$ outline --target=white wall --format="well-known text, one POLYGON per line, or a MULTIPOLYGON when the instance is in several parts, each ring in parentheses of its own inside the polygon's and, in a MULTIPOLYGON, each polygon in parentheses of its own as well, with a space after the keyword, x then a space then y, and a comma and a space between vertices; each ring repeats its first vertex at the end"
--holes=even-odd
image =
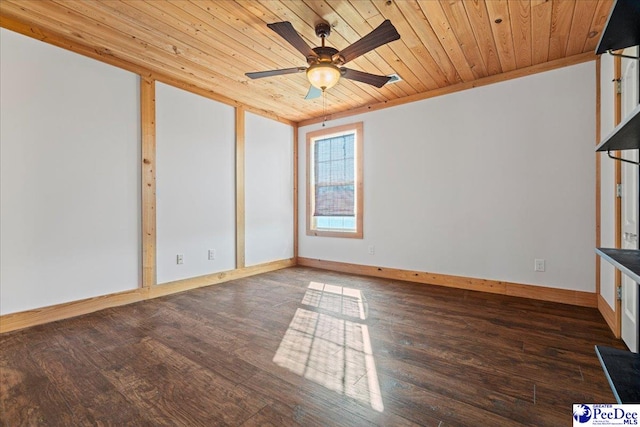
POLYGON ((139 188, 140 138, 137 76, 101 63, 0 28, 0 315, 137 288, 140 280, 140 192, 139 188))
MULTIPOLYGON (((299 223, 299 256, 312 258, 423 271, 594 292, 594 250, 595 204, 594 183, 595 81, 594 64, 591 62, 331 122, 327 126, 364 121, 364 240, 306 236, 304 216, 299 223), (534 272, 534 258, 546 258, 546 273, 534 272), (375 245, 375 255, 367 255, 368 245, 375 245)), ((305 133, 321 127, 315 125, 299 129, 299 211, 305 213, 305 133)))
POLYGON ((247 266, 293 257, 293 127, 248 112, 245 121, 246 128, 245 140, 245 262, 247 266))
POLYGON ((162 283, 234 269, 235 263, 235 119, 233 107, 157 82, 156 87, 157 165, 157 281, 162 283), (215 249, 215 260, 208 260, 208 249, 215 249), (183 255, 184 264, 179 265, 175 262, 178 254, 183 255))
MULTIPOLYGON (((609 158, 606 153, 600 153, 601 163, 601 198, 600 202, 601 212, 601 247, 615 247, 615 161, 609 158)), ((606 54, 601 56, 601 73, 600 77, 601 91, 601 133, 600 138, 606 137, 614 127, 615 96, 614 75, 614 61, 613 56, 606 54)), ((615 270, 612 264, 606 261, 600 260, 600 293, 612 309, 615 305, 615 270)))

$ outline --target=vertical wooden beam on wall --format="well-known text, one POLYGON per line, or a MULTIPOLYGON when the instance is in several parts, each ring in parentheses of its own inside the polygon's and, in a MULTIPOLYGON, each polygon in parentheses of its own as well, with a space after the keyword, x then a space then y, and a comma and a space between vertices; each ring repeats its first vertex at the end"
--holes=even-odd
POLYGON ((297 263, 298 253, 298 226, 299 222, 298 201, 298 132, 299 128, 296 124, 293 128, 293 203, 293 256, 296 263, 297 263))
MULTIPOLYGON (((601 247, 601 153, 595 153, 595 171, 596 177, 595 198, 596 200, 595 213, 596 226, 595 247, 601 247)), ((601 56, 598 56, 595 63, 596 71, 596 97, 595 104, 596 108, 595 125, 595 142, 597 146, 601 138, 601 56)), ((599 255, 595 255, 596 260, 595 267, 595 279, 596 295, 599 296, 601 292, 601 259, 599 255)))
POLYGON ((245 268, 245 111, 243 107, 236 107, 235 111, 236 159, 236 268, 245 268))
MULTIPOLYGON (((615 221, 615 248, 621 248, 622 242, 621 234, 622 234, 622 202, 620 197, 615 197, 615 211, 614 215, 615 221)), ((617 84, 613 84, 614 96, 614 126, 616 126, 622 121, 622 97, 617 88, 617 84)), ((614 333, 616 337, 621 337, 621 301, 615 298, 615 328, 614 333)), ((619 81, 622 75, 621 58, 617 56, 614 59, 614 77, 615 81, 619 81)), ((614 165, 615 182, 616 186, 621 184, 622 180, 622 170, 620 161, 615 161, 614 165)), ((615 269, 615 286, 620 286, 622 282, 622 276, 620 270, 615 269)), ((620 151, 616 151, 613 156, 621 157, 620 151)))
POLYGON ((142 201, 142 279, 142 288, 148 290, 156 284, 156 174, 155 170, 156 162, 156 129, 155 80, 141 78, 140 83, 141 134, 142 142, 141 153, 142 163, 141 167, 142 201))

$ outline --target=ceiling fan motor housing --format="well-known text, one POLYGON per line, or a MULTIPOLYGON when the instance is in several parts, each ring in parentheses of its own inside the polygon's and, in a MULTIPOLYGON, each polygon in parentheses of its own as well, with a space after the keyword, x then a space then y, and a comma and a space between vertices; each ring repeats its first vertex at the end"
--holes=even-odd
POLYGON ((338 55, 339 51, 332 47, 323 46, 325 47, 316 47, 312 49, 316 54, 318 56, 311 56, 307 57, 307 61, 309 65, 320 63, 332 63, 334 56, 338 55))
POLYGON ((331 31, 331 27, 328 23, 324 22, 319 22, 315 27, 315 32, 318 37, 323 38, 329 37, 331 31))

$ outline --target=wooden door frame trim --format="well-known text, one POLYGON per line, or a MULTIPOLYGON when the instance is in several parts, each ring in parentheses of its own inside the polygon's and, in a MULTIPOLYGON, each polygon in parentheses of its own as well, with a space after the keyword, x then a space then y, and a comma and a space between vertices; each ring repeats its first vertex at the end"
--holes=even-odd
POLYGON ((235 241, 236 247, 236 268, 245 268, 245 170, 245 110, 241 107, 235 107, 235 159, 236 163, 235 172, 235 187, 236 237, 235 241))
POLYGON ((142 159, 141 170, 141 187, 142 198, 141 215, 142 237, 142 288, 148 290, 157 284, 156 225, 156 117, 155 80, 140 78, 140 108, 141 130, 141 155, 142 159))
POLYGON ((299 238, 299 209, 298 205, 299 201, 299 196, 298 192, 299 188, 299 145, 299 127, 296 125, 293 126, 293 257, 297 263, 299 238))
MULTIPOLYGON (((601 247, 601 155, 595 152, 595 173, 596 177, 595 186, 595 197, 596 201, 595 208, 595 247, 601 247)), ((595 63, 596 84, 595 111, 595 145, 599 145, 601 130, 601 56, 598 56, 595 63)), ((595 266, 595 284, 596 294, 600 296, 601 290, 601 259, 596 253, 595 257, 596 261, 595 266)))
MULTIPOLYGON (((622 202, 621 197, 615 197, 615 211, 614 215, 615 221, 615 248, 622 248, 622 241, 621 237, 622 231, 622 202)), ((612 85, 614 93, 614 127, 618 125, 622 119, 622 99, 621 95, 617 90, 617 85, 612 85)), ((621 337, 621 302, 616 295, 615 300, 614 315, 615 327, 612 331, 617 338, 621 337)), ((622 184, 622 171, 621 162, 617 161, 614 164, 615 186, 622 184)), ((622 75, 621 58, 617 56, 614 59, 614 80, 619 81, 622 75)), ((622 275, 620 270, 615 269, 615 284, 616 288, 622 284, 622 275)), ((621 157, 620 151, 617 151, 612 154, 617 157, 621 157)))

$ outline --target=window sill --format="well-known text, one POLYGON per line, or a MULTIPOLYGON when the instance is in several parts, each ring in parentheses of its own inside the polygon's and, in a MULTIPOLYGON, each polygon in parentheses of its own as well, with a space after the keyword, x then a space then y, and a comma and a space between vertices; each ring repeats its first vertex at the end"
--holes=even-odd
POLYGON ((310 230, 308 229, 306 234, 309 236, 326 237, 352 238, 358 239, 362 239, 363 235, 362 231, 348 231, 326 230, 310 230))

